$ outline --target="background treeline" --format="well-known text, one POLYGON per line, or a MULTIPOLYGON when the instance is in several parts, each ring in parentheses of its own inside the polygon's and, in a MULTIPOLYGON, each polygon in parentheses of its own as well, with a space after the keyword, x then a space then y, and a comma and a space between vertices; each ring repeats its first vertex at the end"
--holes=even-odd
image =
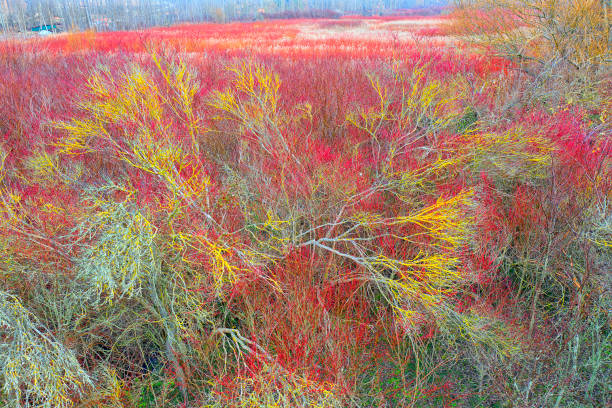
POLYGON ((333 16, 343 12, 370 14, 390 13, 394 10, 406 8, 439 6, 445 4, 446 0, 261 0, 0 0, 0 25, 3 31, 30 31, 34 27, 47 27, 53 30, 88 29, 105 30, 116 30, 131 29, 184 22, 240 20, 262 18, 281 14, 294 15, 298 12, 303 13, 306 18, 314 12, 314 17, 321 17, 321 11, 326 10, 326 15, 333 16))

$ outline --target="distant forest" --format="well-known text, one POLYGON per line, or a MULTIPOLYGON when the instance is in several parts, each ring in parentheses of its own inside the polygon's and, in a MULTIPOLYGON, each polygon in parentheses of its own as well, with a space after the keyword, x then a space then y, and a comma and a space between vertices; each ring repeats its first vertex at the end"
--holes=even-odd
POLYGON ((92 29, 103 31, 133 29, 154 26, 160 26, 183 22, 250 20, 268 18, 321 17, 336 17, 344 13, 356 13, 365 15, 398 13, 402 10, 415 8, 438 7, 445 5, 448 1, 442 0, 0 0, 0 27, 4 32, 53 31, 83 30, 92 29))

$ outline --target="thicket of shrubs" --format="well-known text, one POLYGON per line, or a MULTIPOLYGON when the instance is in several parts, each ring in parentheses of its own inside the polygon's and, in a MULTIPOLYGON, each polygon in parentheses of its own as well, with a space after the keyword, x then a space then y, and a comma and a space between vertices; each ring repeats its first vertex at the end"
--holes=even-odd
MULTIPOLYGON (((376 54, 377 47, 357 48, 362 57, 282 56, 252 48, 248 59, 206 49, 188 55, 153 41, 146 53, 97 49, 95 34, 90 51, 57 52, 46 42, 6 45, 0 56, 0 232, 0 372, 2 405, 13 407, 231 407, 255 406, 312 407, 439 406, 602 407, 611 402, 611 259, 612 235, 609 88, 594 85, 591 104, 573 82, 547 76, 545 89, 520 65, 472 55, 472 48, 414 50, 419 44, 398 39, 396 58, 376 54), (571 101, 562 93, 537 93, 569 86, 571 101)), ((314 44, 293 39, 295 50, 314 44)), ((349 42, 336 45, 344 53, 349 42)))

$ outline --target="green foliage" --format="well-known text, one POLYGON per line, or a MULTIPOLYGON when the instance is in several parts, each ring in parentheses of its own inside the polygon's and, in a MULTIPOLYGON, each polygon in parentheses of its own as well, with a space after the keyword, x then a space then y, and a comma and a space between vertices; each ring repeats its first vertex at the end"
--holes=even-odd
POLYGON ((478 114, 472 107, 468 107, 465 111, 463 115, 458 120, 456 124, 456 133, 463 133, 469 130, 477 123, 478 119, 478 114))
POLYGON ((182 400, 180 389, 172 379, 168 379, 154 374, 149 383, 144 385, 142 389, 136 406, 139 408, 151 408, 159 406, 160 404, 164 406, 176 406, 180 404, 182 400))

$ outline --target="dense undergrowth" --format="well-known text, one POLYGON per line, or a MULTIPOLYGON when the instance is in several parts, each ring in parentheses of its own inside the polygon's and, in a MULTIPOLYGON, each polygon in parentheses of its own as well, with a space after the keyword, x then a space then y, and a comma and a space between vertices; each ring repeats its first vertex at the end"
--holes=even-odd
POLYGON ((481 54, 457 37, 425 37, 418 35, 384 37, 376 20, 347 26, 314 21, 174 27, 140 33, 71 34, 43 41, 4 44, 0 58, 0 232, 0 370, 2 406, 19 407, 379 407, 501 406, 602 407, 611 402, 611 265, 612 227, 608 88, 601 86, 592 104, 542 97, 528 75, 506 60, 481 54), (316 37, 317 30, 336 30, 332 37, 316 37))

